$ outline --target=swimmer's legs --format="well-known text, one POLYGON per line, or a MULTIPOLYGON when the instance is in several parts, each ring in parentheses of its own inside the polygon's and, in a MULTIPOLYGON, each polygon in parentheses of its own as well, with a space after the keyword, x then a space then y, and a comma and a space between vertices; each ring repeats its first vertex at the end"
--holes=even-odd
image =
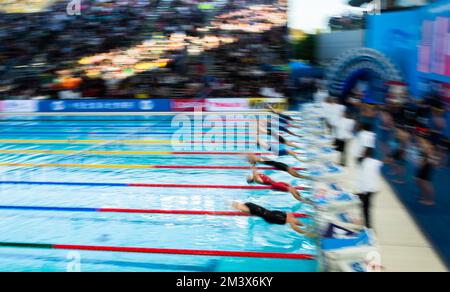
POLYGON ((245 204, 238 202, 233 202, 232 205, 233 208, 246 214, 251 214, 250 210, 245 204))
POLYGON ((304 201, 299 192, 295 188, 291 186, 289 189, 289 191, 293 196, 296 200, 303 202, 304 202, 304 201))
POLYGON ((293 187, 290 187, 289 191, 293 196, 295 199, 303 203, 309 204, 313 204, 313 202, 309 199, 302 197, 299 191, 293 187))
POLYGON ((247 154, 247 160, 250 164, 254 164, 264 162, 264 159, 253 154, 249 154, 248 156, 247 154))

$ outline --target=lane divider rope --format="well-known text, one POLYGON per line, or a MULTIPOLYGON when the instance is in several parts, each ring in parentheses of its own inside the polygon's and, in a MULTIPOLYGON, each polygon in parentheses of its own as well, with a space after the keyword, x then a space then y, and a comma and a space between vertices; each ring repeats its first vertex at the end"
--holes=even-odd
MULTIPOLYGON (((147 214, 160 214, 183 215, 198 215, 221 216, 251 217, 251 215, 245 214, 241 212, 231 211, 213 211, 191 210, 171 210, 149 209, 138 209, 116 208, 89 208, 67 207, 60 207, 38 206, 20 206, 4 205, 0 205, 0 210, 33 211, 43 211, 66 212, 75 212, 92 213, 96 212, 107 213, 124 213, 147 214)), ((310 216, 308 214, 300 213, 292 213, 293 216, 297 218, 307 218, 310 216)))
MULTIPOLYGON (((196 188, 219 189, 240 189, 263 190, 267 190, 274 189, 270 186, 256 185, 219 185, 197 184, 163 184, 135 183, 105 183, 83 182, 53 182, 45 181, 41 182, 37 181, 0 181, 0 184, 27 185, 53 185, 76 186, 87 186, 100 187, 104 186, 113 187, 131 187, 154 188, 196 188)), ((304 190, 308 188, 304 186, 296 186, 295 188, 298 190, 304 190)))
POLYGON ((129 247, 109 246, 85 245, 53 244, 41 243, 29 243, 7 242, 0 242, 0 247, 21 248, 46 249, 73 250, 99 251, 118 252, 138 253, 159 254, 195 255, 200 256, 240 257, 253 258, 271 258, 286 259, 309 260, 314 260, 316 256, 309 254, 288 253, 274 252, 237 251, 217 250, 180 249, 164 248, 129 247))
MULTIPOLYGON (((212 166, 190 165, 144 165, 122 164, 67 164, 45 163, 36 164, 32 163, 0 163, 0 167, 45 167, 68 168, 96 168, 119 169, 184 169, 202 169, 215 170, 213 169, 222 170, 247 170, 251 168, 248 166, 212 166)), ((258 167, 259 170, 277 170, 276 168, 270 167, 258 167)), ((299 170, 305 170, 307 169, 298 167, 292 169, 299 170)))

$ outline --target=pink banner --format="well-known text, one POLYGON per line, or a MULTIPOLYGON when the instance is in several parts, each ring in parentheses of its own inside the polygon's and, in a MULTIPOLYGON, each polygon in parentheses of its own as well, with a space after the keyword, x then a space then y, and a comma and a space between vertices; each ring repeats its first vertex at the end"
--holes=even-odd
POLYGON ((206 100, 204 99, 192 98, 187 98, 183 99, 172 99, 171 102, 171 110, 174 111, 192 111, 201 109, 202 111, 206 110, 206 100))
POLYGON ((206 110, 209 111, 216 112, 214 111, 220 112, 233 111, 248 111, 249 109, 249 100, 244 98, 218 98, 214 99, 206 99, 206 110))

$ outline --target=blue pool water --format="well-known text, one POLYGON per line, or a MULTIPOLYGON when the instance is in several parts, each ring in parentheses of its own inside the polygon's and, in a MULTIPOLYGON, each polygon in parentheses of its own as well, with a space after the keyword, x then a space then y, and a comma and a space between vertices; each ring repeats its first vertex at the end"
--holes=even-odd
MULTIPOLYGON (((245 178, 249 170, 159 169, 119 168, 39 167, 34 164, 133 165, 155 165, 248 166, 245 157, 236 155, 182 155, 120 154, 120 151, 175 151, 170 144, 124 144, 122 140, 169 140, 176 129, 171 126, 172 116, 120 117, 116 116, 82 117, 65 116, 43 117, 1 117, 0 122, 0 181, 109 183, 145 183, 247 185, 245 178), (21 153, 20 150, 72 150, 66 153, 21 153), (47 140, 72 140, 66 144, 57 144, 47 140), (102 155, 85 152, 86 150, 112 152, 102 155), (102 140, 88 144, 79 144, 78 140, 102 140), (12 163, 28 164, 27 166, 7 165, 12 163)), ((268 225, 260 218, 183 215, 61 212, 0 209, 0 242, 38 243, 210 250, 245 251, 291 253, 317 255, 315 240, 299 235, 286 226, 268 225)), ((312 207, 300 204, 288 194, 267 190, 110 187, 106 186, 0 184, 0 206, 76 207, 81 208, 116 208, 182 210, 231 211, 232 201, 252 202, 274 209, 312 214, 312 207)), ((77 251, 46 249, 0 247, 0 271, 64 271, 69 270, 96 271, 317 271, 318 267, 316 260, 275 259, 158 254, 137 254, 121 252, 77 251)), ((275 179, 299 185, 308 183, 297 180, 282 172, 264 171, 275 179)), ((295 166, 301 166, 289 157, 281 160, 295 166)), ((311 219, 303 219, 306 223, 311 223, 311 219)))

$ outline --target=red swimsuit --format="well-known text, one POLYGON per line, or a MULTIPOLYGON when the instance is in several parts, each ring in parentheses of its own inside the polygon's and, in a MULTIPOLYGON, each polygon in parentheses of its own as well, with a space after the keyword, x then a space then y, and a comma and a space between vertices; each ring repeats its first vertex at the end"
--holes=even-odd
POLYGON ((284 192, 288 192, 289 190, 290 185, 288 183, 282 182, 277 182, 273 180, 268 176, 264 174, 259 174, 260 177, 263 182, 264 183, 262 184, 269 185, 275 190, 276 190, 284 192))

